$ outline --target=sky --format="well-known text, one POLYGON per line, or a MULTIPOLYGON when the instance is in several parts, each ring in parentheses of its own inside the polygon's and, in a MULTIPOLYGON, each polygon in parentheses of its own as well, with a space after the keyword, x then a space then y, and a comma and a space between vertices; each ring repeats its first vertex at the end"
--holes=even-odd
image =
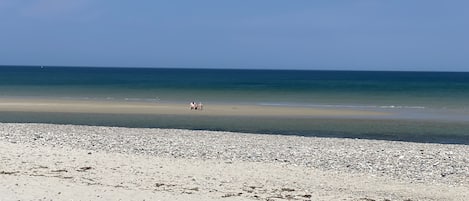
POLYGON ((239 1, 209 0, 186 1, 176 0, 142 0, 136 1, 106 0, 0 0, 0 65, 90 66, 117 67, 148 67, 274 69, 368 70, 453 71, 469 71, 469 1, 461 0, 390 0, 259 0, 239 1))

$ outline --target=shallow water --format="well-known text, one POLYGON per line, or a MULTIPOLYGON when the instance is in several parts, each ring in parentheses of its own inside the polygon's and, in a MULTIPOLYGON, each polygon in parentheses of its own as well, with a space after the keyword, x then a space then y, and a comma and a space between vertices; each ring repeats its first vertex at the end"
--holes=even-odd
POLYGON ((293 134, 311 136, 351 137, 449 143, 467 143, 469 118, 469 73, 421 72, 377 72, 355 71, 296 71, 274 70, 224 70, 202 69, 153 69, 119 68, 23 67, 14 67, 2 66, 0 70, 0 97, 19 98, 40 98, 86 100, 187 103, 191 101, 202 102, 207 106, 214 103, 233 104, 265 105, 283 107, 302 107, 352 109, 390 112, 394 115, 372 120, 355 119, 281 118, 224 117, 196 119, 187 116, 137 115, 118 115, 39 113, 1 113, 0 122, 35 122, 143 127, 182 128, 236 131, 260 133, 293 134))
POLYGON ((196 116, 170 115, 102 114, 58 113, 9 112, 0 112, 0 122, 17 123, 39 123, 70 124, 100 126, 110 126, 144 128, 171 128, 201 130, 228 131, 251 133, 311 136, 371 139, 439 143, 462 144, 469 144, 469 124, 465 122, 417 120, 364 119, 299 118, 263 117, 246 117, 206 116, 202 117, 196 116))

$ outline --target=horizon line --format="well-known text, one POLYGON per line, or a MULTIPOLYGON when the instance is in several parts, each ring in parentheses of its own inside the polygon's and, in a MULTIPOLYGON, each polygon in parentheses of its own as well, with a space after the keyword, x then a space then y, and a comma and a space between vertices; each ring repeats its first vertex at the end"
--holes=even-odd
POLYGON ((347 69, 335 68, 331 69, 317 68, 308 69, 302 68, 280 68, 258 67, 259 68, 254 67, 250 68, 242 67, 197 67, 167 66, 88 66, 82 65, 84 66, 78 65, 17 65, 19 64, 12 65, 8 65, 0 64, 0 67, 37 67, 42 68, 40 67, 46 68, 44 67, 51 68, 111 68, 134 69, 184 69, 191 70, 189 69, 212 70, 271 70, 276 71, 274 70, 283 71, 347 71, 358 72, 362 71, 375 72, 433 72, 464 73, 469 73, 469 70, 465 71, 429 70, 401 70, 403 69, 395 70, 390 70, 382 69, 384 70, 368 69, 347 69))

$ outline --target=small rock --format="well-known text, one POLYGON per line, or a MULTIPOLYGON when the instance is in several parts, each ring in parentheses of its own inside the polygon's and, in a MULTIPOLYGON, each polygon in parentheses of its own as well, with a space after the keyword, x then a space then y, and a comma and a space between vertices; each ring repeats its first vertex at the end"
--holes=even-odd
POLYGON ((187 190, 199 191, 199 188, 197 187, 192 187, 194 188, 190 188, 187 190))
POLYGON ((76 170, 82 172, 92 169, 92 167, 86 166, 84 167, 80 167, 79 170, 76 170))
POLYGON ((281 188, 282 192, 283 191, 291 192, 296 190, 295 189, 289 188, 281 188))
POLYGON ((155 185, 156 187, 160 187, 166 185, 163 183, 156 183, 155 185))

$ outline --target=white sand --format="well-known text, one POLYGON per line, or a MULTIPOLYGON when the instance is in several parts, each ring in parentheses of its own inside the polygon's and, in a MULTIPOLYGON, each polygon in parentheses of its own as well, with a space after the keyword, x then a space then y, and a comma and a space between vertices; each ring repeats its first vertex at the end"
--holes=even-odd
MULTIPOLYGON (((312 138, 281 136, 257 135, 196 131, 153 129, 135 129, 77 126, 63 126, 40 124, 0 124, 0 200, 200 200, 387 200, 451 200, 464 201, 469 200, 469 173, 463 170, 468 170, 469 154, 469 145, 445 145, 359 140, 312 138), (373 161, 386 160, 373 154, 381 149, 408 157, 407 152, 421 155, 419 150, 426 149, 426 156, 433 156, 431 163, 436 163, 433 171, 424 166, 429 159, 418 157, 401 164, 397 175, 384 167, 382 174, 363 168, 357 168, 349 172, 345 167, 335 167, 309 166, 294 161, 311 160, 324 160, 321 156, 309 158, 298 153, 309 148, 311 154, 334 154, 338 147, 350 147, 339 151, 345 155, 340 157, 328 156, 330 160, 337 160, 324 164, 340 164, 344 160, 363 157, 376 156, 376 158, 365 158, 361 161, 351 161, 358 167, 374 166, 373 161), (271 159, 278 153, 278 158, 285 151, 293 157, 301 156, 289 163, 271 159), (220 155, 233 157, 228 159, 223 157, 206 157, 213 150, 217 149, 215 145, 223 146, 225 151, 220 155), (153 154, 137 150, 149 140, 155 148, 153 154), (416 171, 411 168, 421 168, 422 178, 409 176, 401 177, 407 171, 416 171), (244 155, 255 154, 251 152, 258 152, 269 156, 251 161, 244 155), (447 176, 429 175, 452 167, 455 169, 447 176), (262 144, 267 144, 279 152, 271 151, 262 144), (88 150, 87 144, 101 144, 88 150), (178 154, 166 154, 160 146, 164 146, 169 152, 178 154), (366 146, 364 150, 359 150, 353 146, 361 147, 366 146), (290 145, 298 149, 287 150, 290 145), (453 158, 446 161, 448 154, 453 158), (101 140, 107 144, 97 143, 101 140), (246 145, 251 143, 255 148, 246 145), (146 142, 136 142, 142 139, 146 142)), ((400 161, 401 156, 397 156, 395 160, 400 161)))

